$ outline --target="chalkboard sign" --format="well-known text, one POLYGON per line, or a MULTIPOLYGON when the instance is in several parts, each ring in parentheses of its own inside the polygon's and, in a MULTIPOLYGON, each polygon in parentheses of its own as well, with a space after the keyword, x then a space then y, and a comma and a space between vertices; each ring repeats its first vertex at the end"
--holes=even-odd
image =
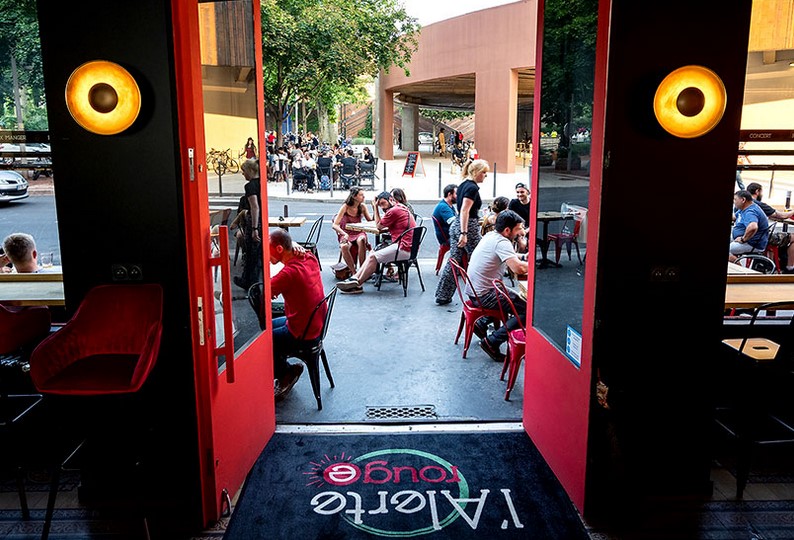
POLYGON ((424 175, 424 169, 421 161, 419 152, 408 152, 405 163, 404 168, 403 176, 409 176, 413 177, 421 170, 420 174, 424 175))

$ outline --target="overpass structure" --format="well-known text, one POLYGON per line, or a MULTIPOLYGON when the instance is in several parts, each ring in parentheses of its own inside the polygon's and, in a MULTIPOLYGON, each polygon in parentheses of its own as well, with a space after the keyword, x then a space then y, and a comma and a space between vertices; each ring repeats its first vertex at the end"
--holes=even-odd
POLYGON ((379 155, 384 159, 393 159, 394 109, 395 103, 402 108, 402 141, 404 150, 416 150, 419 107, 471 111, 475 113, 475 143, 480 157, 496 164, 500 172, 515 173, 515 147, 519 114, 526 120, 522 122, 531 133, 531 114, 535 83, 535 55, 537 4, 534 0, 521 1, 467 14, 421 28, 418 48, 407 67, 409 75, 396 66, 380 73, 378 92, 378 121, 377 136, 379 155))

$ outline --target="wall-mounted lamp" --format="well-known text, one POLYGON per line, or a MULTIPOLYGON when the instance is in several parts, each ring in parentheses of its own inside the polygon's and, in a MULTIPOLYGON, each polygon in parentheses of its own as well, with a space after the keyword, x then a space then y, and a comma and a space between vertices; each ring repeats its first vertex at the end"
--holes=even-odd
POLYGON ((701 136, 712 130, 720 121, 725 111, 727 95, 723 82, 714 72, 702 66, 691 65, 678 68, 667 75, 657 88, 654 100, 654 113, 660 125, 668 132, 677 137, 684 138, 693 138, 701 136))
POLYGON ((129 128, 138 116, 141 105, 141 97, 140 90, 135 80, 129 72, 119 65, 112 62, 98 60, 85 63, 73 71, 67 83, 65 93, 67 107, 71 115, 80 126, 89 131, 102 135, 112 135, 120 133, 129 128))

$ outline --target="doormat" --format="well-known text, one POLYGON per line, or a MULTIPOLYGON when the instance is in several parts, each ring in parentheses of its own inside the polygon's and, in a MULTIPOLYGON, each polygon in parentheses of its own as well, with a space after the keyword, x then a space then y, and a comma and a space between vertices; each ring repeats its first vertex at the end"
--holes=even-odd
POLYGON ((275 434, 249 474, 226 531, 225 540, 286 539, 353 539, 379 537, 408 538, 415 537, 469 539, 498 538, 587 540, 588 536, 577 512, 559 483, 527 435, 523 432, 497 433, 478 433, 440 434, 275 434))

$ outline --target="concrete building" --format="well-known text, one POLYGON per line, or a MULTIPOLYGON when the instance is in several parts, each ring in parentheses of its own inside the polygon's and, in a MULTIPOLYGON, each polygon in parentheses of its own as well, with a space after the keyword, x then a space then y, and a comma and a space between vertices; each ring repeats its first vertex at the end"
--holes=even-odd
MULTIPOLYGON (((380 119, 377 139, 382 159, 393 159, 394 106, 402 107, 402 132, 403 150, 416 150, 419 107, 438 108, 474 111, 476 120, 474 139, 481 158, 497 165, 499 172, 515 173, 515 148, 519 110, 530 111, 535 81, 535 48, 537 5, 535 1, 523 0, 518 2, 471 13, 430 25, 422 29, 417 50, 406 68, 410 76, 405 75, 405 71, 396 67, 381 73, 378 98, 380 119)), ((525 120, 527 127, 532 122, 525 120)))

